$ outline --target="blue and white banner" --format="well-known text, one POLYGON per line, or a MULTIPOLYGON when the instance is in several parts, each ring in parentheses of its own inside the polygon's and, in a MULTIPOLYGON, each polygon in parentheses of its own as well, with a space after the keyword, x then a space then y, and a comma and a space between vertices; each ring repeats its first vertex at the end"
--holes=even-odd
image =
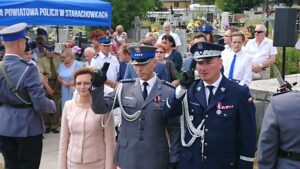
POLYGON ((82 26, 111 26, 112 10, 111 3, 99 0, 0 0, 0 26, 9 25, 21 22, 25 22, 30 25, 59 25, 82 26))

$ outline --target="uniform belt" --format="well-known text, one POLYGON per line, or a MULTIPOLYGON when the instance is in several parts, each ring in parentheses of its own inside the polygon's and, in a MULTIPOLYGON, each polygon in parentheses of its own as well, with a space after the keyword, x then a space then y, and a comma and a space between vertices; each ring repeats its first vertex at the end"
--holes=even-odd
POLYGON ((296 161, 300 161, 300 153, 286 152, 287 151, 280 150, 279 153, 279 157, 280 157, 296 161))
POLYGON ((0 106, 2 106, 6 105, 10 107, 17 108, 21 108, 19 109, 24 108, 29 108, 33 107, 33 104, 19 104, 5 103, 1 102, 3 103, 0 103, 0 106))

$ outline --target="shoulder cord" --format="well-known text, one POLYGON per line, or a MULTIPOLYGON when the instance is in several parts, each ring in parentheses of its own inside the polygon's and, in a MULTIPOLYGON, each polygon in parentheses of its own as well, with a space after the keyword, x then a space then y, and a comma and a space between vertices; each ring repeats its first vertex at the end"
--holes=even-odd
POLYGON ((104 124, 104 118, 103 116, 102 121, 101 123, 102 127, 106 127, 108 123, 110 116, 111 118, 112 111, 114 108, 116 101, 117 98, 118 100, 119 106, 121 110, 121 113, 126 120, 129 121, 135 121, 138 117, 139 119, 140 113, 141 115, 141 110, 136 111, 135 113, 131 115, 127 113, 126 112, 124 109, 123 104, 122 106, 121 96, 123 85, 122 83, 118 83, 117 88, 116 86, 116 91, 112 106, 110 115, 106 124, 104 124))
POLYGON ((116 96, 117 94, 119 104, 121 111, 121 113, 126 120, 129 121, 134 121, 139 118, 140 114, 141 114, 141 110, 136 111, 136 112, 131 115, 127 113, 126 112, 123 107, 122 103, 121 96, 123 85, 124 84, 120 83, 117 89, 116 96))
POLYGON ((3 63, 4 62, 0 62, 0 68, 9 86, 11 90, 20 100, 26 104, 32 104, 32 102, 28 101, 26 101, 26 97, 29 101, 31 99, 25 96, 25 95, 20 92, 22 91, 18 91, 18 87, 25 74, 29 68, 29 66, 26 67, 26 68, 19 79, 19 80, 16 87, 14 86, 12 82, 9 78, 4 68, 3 63))
POLYGON ((203 119, 198 127, 196 129, 195 127, 190 119, 189 111, 188 107, 187 94, 186 94, 182 103, 182 109, 183 113, 180 118, 181 130, 181 141, 183 146, 185 147, 189 147, 195 142, 196 138, 201 137, 202 147, 202 153, 203 155, 204 147, 204 134, 205 124, 204 126, 205 119, 203 119), (185 136, 185 131, 184 120, 185 118, 187 128, 192 137, 188 142, 189 143, 186 143, 184 138, 185 136))

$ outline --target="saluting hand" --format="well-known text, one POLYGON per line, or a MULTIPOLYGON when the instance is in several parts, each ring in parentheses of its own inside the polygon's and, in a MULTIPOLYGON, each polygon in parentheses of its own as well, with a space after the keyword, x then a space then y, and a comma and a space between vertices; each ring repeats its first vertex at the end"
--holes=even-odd
POLYGON ((102 68, 98 70, 93 73, 92 84, 93 86, 98 87, 102 86, 107 79, 106 73, 109 67, 110 63, 105 62, 102 68))
POLYGON ((194 72, 194 70, 187 70, 189 71, 183 72, 182 76, 179 80, 179 84, 184 88, 187 89, 191 86, 193 82, 195 77, 194 72))

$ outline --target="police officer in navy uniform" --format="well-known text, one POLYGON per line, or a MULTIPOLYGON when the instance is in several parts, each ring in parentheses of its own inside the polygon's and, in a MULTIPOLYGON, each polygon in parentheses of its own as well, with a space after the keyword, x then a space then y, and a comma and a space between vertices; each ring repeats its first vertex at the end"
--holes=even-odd
POLYGON ((274 95, 271 99, 271 101, 265 113, 262 125, 258 146, 258 165, 259 169, 300 169, 300 136, 299 132, 300 128, 300 122, 299 124, 300 114, 299 112, 300 108, 300 91, 289 91, 291 92, 282 93, 274 95))
POLYGON ((193 45, 191 50, 197 63, 196 68, 198 75, 202 80, 194 80, 194 70, 185 71, 180 81, 180 85, 176 88, 176 92, 174 97, 167 100, 166 114, 167 118, 171 116, 177 116, 175 109, 180 109, 180 104, 183 100, 183 113, 181 117, 181 129, 183 150, 178 163, 177 169, 252 169, 256 147, 256 132, 255 109, 252 99, 249 93, 249 89, 227 79, 220 71, 222 66, 221 51, 225 48, 221 45, 204 42, 200 42, 193 45))
POLYGON ((154 59, 156 48, 149 46, 138 46, 128 48, 132 58, 132 63, 138 76, 138 79, 129 79, 121 81, 115 91, 104 97, 103 94, 103 78, 98 78, 100 73, 94 77, 93 86, 98 88, 92 91, 92 108, 96 114, 101 114, 110 112, 113 106, 121 108, 122 114, 122 122, 120 129, 115 156, 115 161, 118 167, 122 169, 168 169, 168 167, 175 168, 179 156, 180 144, 180 131, 179 118, 167 119, 163 116, 163 109, 167 98, 175 93, 175 89, 170 84, 159 79, 153 71, 157 61, 154 59), (166 134, 166 129, 170 134, 170 149, 166 134))
POLYGON ((45 94, 37 68, 31 63, 27 62, 24 56, 25 44, 26 41, 25 36, 27 23, 20 23, 5 28, 0 31, 0 35, 4 43, 6 50, 2 63, 1 63, 10 81, 15 88, 15 90, 11 89, 8 81, 4 76, 1 70, 0 73, 0 137, 0 143, 5 163, 5 168, 14 169, 38 169, 40 162, 42 150, 42 134, 44 130, 43 120, 41 112, 55 112, 56 108, 54 102, 46 98, 45 94))

